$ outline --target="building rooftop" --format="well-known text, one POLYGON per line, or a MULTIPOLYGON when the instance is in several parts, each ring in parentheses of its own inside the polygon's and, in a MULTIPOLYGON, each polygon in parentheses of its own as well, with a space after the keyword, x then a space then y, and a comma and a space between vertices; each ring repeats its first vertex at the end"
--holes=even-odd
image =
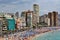
POLYGON ((38 4, 34 4, 34 6, 38 6, 38 4))

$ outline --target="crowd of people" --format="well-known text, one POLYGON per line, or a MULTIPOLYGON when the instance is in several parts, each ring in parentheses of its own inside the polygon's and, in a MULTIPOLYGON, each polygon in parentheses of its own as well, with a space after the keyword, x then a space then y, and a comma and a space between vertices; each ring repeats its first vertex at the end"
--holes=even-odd
POLYGON ((60 29, 58 28, 49 28, 43 27, 45 28, 40 28, 32 29, 21 32, 17 32, 13 34, 5 35, 3 39, 1 36, 0 40, 32 40, 33 37, 39 34, 47 32, 54 30, 60 29))

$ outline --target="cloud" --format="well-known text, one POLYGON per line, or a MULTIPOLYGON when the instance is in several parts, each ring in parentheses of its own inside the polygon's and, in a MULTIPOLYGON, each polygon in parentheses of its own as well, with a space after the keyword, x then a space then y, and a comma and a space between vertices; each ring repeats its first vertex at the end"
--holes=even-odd
POLYGON ((14 5, 12 4, 8 5, 4 4, 5 5, 1 5, 0 8, 0 12, 3 12, 1 11, 6 12, 14 12, 14 13, 18 11, 18 12, 22 13, 21 12, 25 10, 29 10, 30 9, 31 11, 31 6, 32 5, 26 4, 21 5, 23 4, 18 5, 14 5), (29 5, 29 7, 27 6, 29 5))
POLYGON ((10 2, 13 4, 19 3, 21 1, 13 1, 15 2, 10 2))
POLYGON ((20 13, 24 10, 30 10, 28 9, 33 10, 33 4, 38 4, 40 7, 39 6, 40 10, 39 9, 41 15, 42 14, 46 13, 46 14, 50 11, 58 11, 60 14, 60 0, 0 0, 0 13, 1 11, 6 12, 14 12, 19 11, 20 13))
POLYGON ((10 3, 14 4, 23 3, 21 4, 25 3, 29 3, 33 1, 31 0, 18 0, 10 3))

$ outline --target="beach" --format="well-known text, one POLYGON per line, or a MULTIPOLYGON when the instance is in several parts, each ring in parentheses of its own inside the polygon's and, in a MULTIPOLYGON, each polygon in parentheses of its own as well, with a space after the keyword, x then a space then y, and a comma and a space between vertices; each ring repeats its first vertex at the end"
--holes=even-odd
POLYGON ((42 36, 49 32, 53 32, 56 31, 60 30, 59 28, 58 30, 54 30, 52 31, 52 30, 47 32, 38 34, 33 37, 32 38, 31 40, 34 40, 32 39, 36 38, 40 36, 42 36))
POLYGON ((38 37, 41 36, 45 35, 46 33, 51 32, 58 30, 60 29, 56 29, 58 28, 51 30, 53 29, 46 28, 42 28, 40 29, 36 29, 28 31, 19 32, 8 36, 9 37, 0 37, 0 40, 7 40, 5 39, 10 40, 33 40, 33 39, 38 37))

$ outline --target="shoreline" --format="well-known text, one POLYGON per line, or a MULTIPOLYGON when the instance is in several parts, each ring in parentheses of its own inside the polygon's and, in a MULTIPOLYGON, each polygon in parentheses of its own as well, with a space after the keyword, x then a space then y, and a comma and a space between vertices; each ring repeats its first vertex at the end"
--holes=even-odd
MULTIPOLYGON (((36 34, 33 36, 27 37, 27 39, 25 38, 24 40, 33 40, 33 39, 38 37, 41 36, 45 35, 46 33, 53 32, 60 30, 60 29, 55 29, 57 30, 49 30, 38 33, 40 34, 36 34)), ((5 38, 1 38, 1 40, 7 39, 5 38)), ((15 40, 13 39, 15 38, 11 39, 11 40, 15 40)), ((20 38, 19 37, 19 39, 20 39, 20 38)))
POLYGON ((29 40, 33 40, 33 39, 38 37, 41 36, 45 35, 46 33, 53 32, 59 30, 60 30, 60 29, 56 29, 58 30, 53 30, 43 33, 38 34, 36 35, 31 39, 29 40))

